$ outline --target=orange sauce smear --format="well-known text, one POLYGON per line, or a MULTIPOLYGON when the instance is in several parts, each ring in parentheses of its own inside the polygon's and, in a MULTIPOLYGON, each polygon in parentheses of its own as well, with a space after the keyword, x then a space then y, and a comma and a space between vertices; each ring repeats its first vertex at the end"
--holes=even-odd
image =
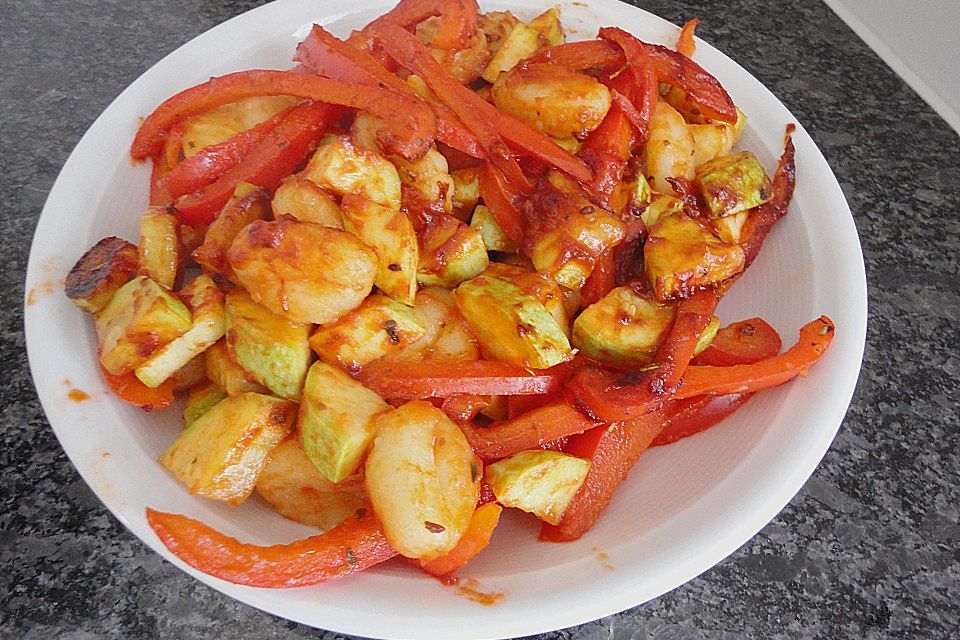
POLYGON ((79 389, 71 388, 68 393, 68 398, 72 401, 77 403, 81 403, 91 399, 91 395, 79 389))
POLYGON ((479 582, 471 578, 462 583, 456 585, 458 595, 465 597, 484 606, 493 606, 504 599, 505 594, 501 592, 494 592, 490 593, 484 592, 478 590, 479 582))

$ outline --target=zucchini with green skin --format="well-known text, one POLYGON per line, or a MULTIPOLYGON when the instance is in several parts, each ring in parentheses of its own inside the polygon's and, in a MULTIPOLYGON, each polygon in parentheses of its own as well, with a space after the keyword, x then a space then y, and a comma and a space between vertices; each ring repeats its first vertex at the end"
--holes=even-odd
POLYGON ((180 298, 186 302, 192 312, 192 325, 186 333, 161 347, 145 362, 135 369, 135 376, 148 387, 155 388, 220 339, 225 334, 226 328, 224 297, 214 281, 208 275, 202 274, 197 277, 180 292, 180 298))
POLYGON ((204 352, 206 373, 208 379, 215 384, 230 396, 248 392, 267 394, 268 390, 255 382, 247 371, 236 362, 229 353, 225 340, 220 340, 204 352))
POLYGON ((425 324, 411 308, 382 294, 375 294, 367 298, 360 306, 335 322, 319 327, 309 339, 309 345, 323 361, 338 365, 353 371, 387 354, 397 353, 423 336, 426 330, 425 324))
POLYGON ((485 205, 477 205, 474 209, 470 222, 471 227, 479 232, 487 251, 497 251, 515 253, 517 248, 500 226, 485 205))
POLYGON ((321 145, 312 157, 303 173, 303 177, 338 196, 349 194, 360 195, 390 209, 400 210, 400 177, 394 165, 375 151, 355 145, 347 136, 338 136, 321 145))
POLYGON ((213 383, 209 382, 201 386, 196 387, 190 390, 184 404, 183 412, 184 426, 188 427, 193 424, 196 420, 212 408, 228 397, 226 393, 213 383))
POLYGON ((564 292, 556 282, 547 275, 519 266, 503 263, 491 263, 485 274, 505 280, 515 285, 528 294, 536 298, 554 318, 566 335, 570 337, 570 315, 567 309, 564 292))
MULTIPOLYGON (((626 368, 640 368, 652 363, 663 335, 671 328, 675 315, 675 307, 639 296, 631 287, 625 286, 614 289, 602 299, 586 308, 574 321, 572 342, 586 357, 611 365, 626 368)), ((719 318, 714 317, 702 335, 696 353, 700 352, 709 345, 719 326, 719 318)))
POLYGON ((482 237, 478 231, 450 215, 438 214, 431 220, 417 228, 420 252, 420 261, 417 277, 420 283, 427 286, 455 287, 460 283, 482 273, 489 265, 489 257, 482 237))
POLYGON ((540 46, 540 33, 534 28, 522 23, 518 23, 504 40, 482 73, 482 78, 488 82, 495 83, 501 72, 511 70, 522 60, 534 53, 540 46))
POLYGON ((747 150, 736 154, 719 157, 702 164, 696 168, 693 183, 700 193, 711 220, 733 215, 746 210, 754 208, 770 200, 772 196, 772 184, 763 167, 755 155, 747 150))
POLYGON ((355 473, 360 467, 364 456, 376 434, 373 417, 390 410, 390 406, 376 393, 356 381, 339 368, 323 362, 315 362, 308 371, 298 418, 299 437, 305 453, 318 470, 331 482, 338 483, 355 473))
POLYGON ((137 276, 119 289, 108 304, 96 317, 95 325, 99 340, 100 362, 110 374, 119 375, 129 372, 147 361, 158 349, 187 332, 192 326, 192 317, 188 308, 172 293, 146 276, 137 276))
POLYGON ((454 293, 455 302, 474 332, 485 354, 491 359, 536 369, 545 369, 570 359, 573 354, 565 332, 540 301, 516 285, 499 278, 483 275, 461 284, 454 293))
POLYGON ((242 289, 235 289, 226 296, 226 343, 228 351, 233 360, 249 373, 253 380, 262 385, 278 396, 296 401, 299 399, 311 357, 308 341, 311 325, 295 323, 275 313, 255 301, 242 289))
POLYGON ((556 525, 581 486, 591 466, 589 461, 560 452, 545 450, 527 450, 486 466, 484 475, 499 503, 506 507, 514 507, 534 514, 545 522, 556 525))
POLYGON ((297 404, 270 396, 252 393, 243 393, 223 400, 201 416, 177 438, 175 442, 160 455, 159 462, 188 487, 190 493, 236 505, 245 500, 253 490, 258 476, 266 464, 269 453, 286 438, 294 427, 297 404))

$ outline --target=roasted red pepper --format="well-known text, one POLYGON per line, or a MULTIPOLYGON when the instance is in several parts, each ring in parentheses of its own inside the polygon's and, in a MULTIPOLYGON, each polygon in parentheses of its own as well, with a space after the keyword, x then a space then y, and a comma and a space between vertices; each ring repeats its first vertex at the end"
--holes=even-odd
POLYGON ((183 562, 207 574, 236 584, 269 588, 288 588, 314 585, 354 573, 392 558, 397 553, 389 545, 372 510, 363 509, 327 532, 287 544, 264 546, 243 543, 187 516, 160 512, 147 508, 148 523, 166 547, 183 562))
POLYGON ((101 367, 101 374, 108 387, 120 399, 128 403, 139 407, 147 412, 157 409, 162 409, 174 404, 174 390, 175 380, 171 377, 156 388, 148 387, 140 381, 132 371, 119 375, 111 374, 101 367))
POLYGON ((750 393, 783 384, 800 375, 805 375, 809 369, 829 347, 835 332, 835 325, 826 315, 801 327, 799 341, 786 352, 754 363, 722 367, 708 366, 689 366, 685 372, 683 383, 675 397, 679 399, 708 394, 722 395, 737 393, 750 393))
POLYGON ((524 233, 522 217, 517 205, 521 195, 513 191, 499 170, 489 163, 485 163, 481 168, 478 174, 479 188, 480 195, 495 220, 516 246, 523 246, 524 233))
POLYGON ((678 36, 676 46, 676 50, 687 58, 692 58, 696 48, 695 35, 695 31, 700 19, 694 18, 684 24, 678 36))
POLYGON ((441 16, 441 22, 431 42, 431 46, 446 49, 460 49, 468 44, 476 29, 478 16, 478 6, 475 0, 401 0, 393 9, 371 22, 364 28, 364 32, 372 32, 384 26, 391 25, 408 29, 433 16, 441 16))
POLYGON ((272 190, 302 162, 317 141, 332 124, 336 122, 342 112, 340 107, 322 103, 307 103, 296 107, 253 148, 241 162, 225 173, 214 182, 182 199, 175 204, 181 222, 192 226, 209 224, 228 201, 239 183, 246 182, 272 190))
POLYGON ((514 188, 527 192, 533 187, 504 143, 546 164, 556 167, 582 182, 589 182, 592 176, 586 165, 568 152, 561 148, 550 138, 525 122, 501 111, 449 76, 428 50, 414 36, 400 28, 387 26, 377 31, 376 38, 381 47, 404 68, 421 76, 440 101, 456 114, 464 124, 478 139, 485 150, 490 161, 499 169, 514 188))
POLYGON ((600 30, 600 37, 615 43, 623 50, 627 63, 627 72, 633 80, 633 89, 627 94, 630 104, 625 104, 621 95, 618 99, 616 90, 614 96, 624 113, 637 130, 638 142, 645 142, 649 135, 649 124, 658 96, 658 84, 653 61, 650 54, 650 47, 619 28, 604 28, 600 30), (631 105, 636 108, 630 110, 631 105))
POLYGON ((455 581, 455 572, 466 564, 489 544, 490 539, 499 521, 502 507, 494 502, 488 502, 478 507, 472 516, 467 529, 453 550, 442 556, 428 561, 418 561, 423 570, 448 584, 455 581))
MULTIPOLYGON (((339 40, 319 26, 314 25, 309 35, 299 44, 295 58, 304 68, 316 74, 338 80, 375 86, 381 84, 401 94, 416 97, 416 93, 405 82, 385 68, 374 56, 353 42, 339 40)), ((431 100, 427 102, 437 118, 437 139, 462 152, 477 158, 486 158, 486 153, 476 138, 451 111, 441 104, 431 100)))
POLYGON ((625 64, 625 58, 623 52, 619 47, 604 40, 587 40, 561 44, 541 49, 527 58, 526 62, 533 63, 548 63, 555 64, 576 72, 594 69, 607 73, 615 72, 625 64))
POLYGON ((221 143, 206 147, 177 164, 161 179, 159 186, 174 199, 195 191, 212 183, 228 171, 239 164, 289 113, 289 109, 247 130, 239 132, 221 143))
POLYGON ((716 396, 700 396, 670 402, 666 408, 668 414, 664 428, 653 440, 651 447, 669 444, 706 430, 716 425, 745 404, 752 394, 732 394, 716 396))
POLYGON ((709 346, 697 356, 696 364, 714 366, 731 366, 741 364, 750 364, 776 355, 782 347, 782 339, 775 329, 760 317, 736 322, 720 329, 709 346))
POLYGON ((291 71, 251 70, 221 76, 180 92, 164 102, 141 123, 131 148, 131 155, 138 160, 154 157, 159 153, 171 127, 183 119, 248 97, 271 95, 286 95, 365 110, 385 120, 388 126, 381 130, 379 140, 389 151, 410 159, 420 158, 435 140, 436 122, 432 112, 422 101, 381 88, 333 80, 291 71))
POLYGON ((581 433, 596 426, 598 422, 588 418, 564 400, 537 408, 515 418, 496 422, 487 427, 461 426, 475 453, 483 460, 488 461, 504 458, 524 450, 536 448, 564 437, 581 433))
POLYGON ((591 528, 635 463, 661 430, 664 422, 662 412, 658 411, 634 421, 617 423, 596 427, 580 435, 570 438, 565 448, 565 453, 589 460, 591 465, 587 476, 557 525, 543 524, 541 528, 540 539, 555 542, 573 541, 591 528))
POLYGON ((581 307, 586 307, 598 301, 609 293, 615 287, 616 273, 616 265, 614 261, 614 248, 606 250, 601 254, 581 289, 581 307))
POLYGON ((495 361, 478 360, 463 362, 450 362, 436 361, 384 363, 376 361, 363 368, 359 376, 361 382, 388 399, 405 400, 468 394, 485 395, 534 395, 548 393, 558 389, 567 373, 566 369, 554 368, 532 374, 524 368, 495 361))
POLYGON ((745 254, 745 268, 755 260, 768 233, 775 223, 787 214, 789 204, 792 198, 796 182, 795 149, 791 136, 795 129, 795 125, 791 124, 786 127, 784 150, 780 158, 772 182, 772 199, 752 212, 744 226, 741 243, 745 254))

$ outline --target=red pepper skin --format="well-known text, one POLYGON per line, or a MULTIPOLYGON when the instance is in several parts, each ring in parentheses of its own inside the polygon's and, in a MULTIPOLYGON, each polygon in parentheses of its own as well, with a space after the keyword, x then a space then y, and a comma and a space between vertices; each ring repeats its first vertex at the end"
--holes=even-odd
POLYGON ((696 44, 694 36, 696 28, 699 24, 699 19, 693 18, 684 24, 678 36, 676 47, 676 51, 688 58, 692 58, 695 52, 696 44))
POLYGON ((453 550, 442 556, 428 561, 421 560, 415 561, 424 571, 438 578, 445 584, 451 584, 456 582, 455 572, 466 564, 489 544, 490 539, 499 521, 502 507, 495 503, 489 502, 482 505, 476 509, 465 532, 453 550))
MULTIPOLYGON (((340 40, 319 26, 314 24, 310 34, 298 46, 295 58, 304 68, 316 74, 338 80, 374 86, 381 84, 397 92, 415 98, 419 98, 411 87, 384 67, 379 60, 354 42, 340 40)), ((476 138, 451 111, 439 103, 427 101, 437 120, 437 139, 454 148, 476 158, 486 158, 486 153, 476 138)))
POLYGON ((673 401, 667 405, 668 415, 665 428, 652 440, 651 447, 667 445, 711 428, 743 406, 753 394, 733 394, 716 396, 699 396, 688 399, 673 401))
POLYGON ((525 450, 537 448, 567 436, 578 434, 597 426, 597 422, 588 418, 567 402, 561 401, 536 408, 515 418, 496 422, 487 427, 461 426, 468 441, 476 454, 485 462, 504 458, 525 450))
POLYGON ((801 327, 799 341, 784 353, 754 363, 722 367, 708 366, 692 366, 687 368, 682 385, 675 395, 677 400, 706 394, 723 395, 737 393, 751 393, 786 383, 799 375, 805 375, 809 369, 829 347, 835 333, 835 325, 826 315, 801 327))
POLYGON ((658 83, 653 61, 650 55, 650 47, 619 28, 602 28, 599 37, 615 42, 623 51, 627 62, 627 70, 633 81, 633 91, 627 94, 631 101, 631 105, 623 104, 622 95, 618 103, 628 118, 636 128, 639 143, 646 141, 649 135, 649 124, 658 95, 658 83), (630 105, 635 107, 632 111, 630 105))
POLYGON ((586 366, 575 372, 568 386, 580 405, 591 415, 599 419, 612 422, 638 419, 666 402, 677 389, 692 357, 701 334, 710 321, 717 302, 715 294, 708 289, 681 301, 677 308, 674 323, 659 347, 655 359, 657 368, 639 373, 616 373, 593 366, 586 366))
POLYGON ((791 123, 786 129, 784 150, 779 160, 772 182, 772 199, 750 214, 744 227, 742 245, 745 256, 745 269, 755 260, 766 237, 773 225, 787 214, 788 207, 793 195, 796 182, 795 149, 791 136, 796 127, 791 123))
POLYGON ((622 67, 626 60, 622 50, 614 44, 603 40, 586 40, 561 44, 541 49, 526 59, 527 63, 549 63, 558 65, 575 72, 596 69, 606 73, 611 73, 622 67))
POLYGON ((630 470, 663 427, 663 413, 658 411, 631 422, 622 422, 599 426, 584 433, 570 438, 565 448, 565 453, 590 460, 591 466, 586 478, 556 526, 545 523, 541 526, 540 539, 545 541, 562 542, 576 540, 592 527, 612 497, 614 492, 627 476, 630 470))
MULTIPOLYGON (((593 180, 591 185, 595 191, 608 198, 623 179, 628 162, 638 141, 635 130, 630 120, 618 103, 614 103, 599 126, 587 136, 578 154, 593 172, 593 180)), ((633 94, 634 88, 630 74, 621 73, 607 83, 608 88, 628 98, 633 94)))
POLYGON ((209 224, 228 201, 239 183, 246 182, 268 189, 273 189, 302 162, 315 143, 341 115, 343 108, 323 103, 307 103, 293 108, 282 121, 255 146, 242 161, 215 181, 174 204, 180 220, 184 224, 195 226, 209 224))
POLYGON ((506 145, 567 173, 579 181, 588 183, 592 177, 589 168, 580 160, 560 147, 550 138, 520 119, 504 113, 452 78, 413 35, 397 27, 384 27, 376 32, 376 38, 381 47, 401 66, 421 76, 440 101, 456 114, 464 124, 478 139, 485 150, 489 159, 503 174, 509 183, 526 193, 534 187, 523 173, 506 145))
POLYGON ((751 364, 776 355, 782 347, 782 339, 775 329, 760 317, 736 322, 720 329, 709 346, 697 356, 696 364, 714 366, 730 366, 742 364, 751 364))
POLYGON ((115 396, 128 403, 139 407, 144 411, 149 412, 155 409, 162 409, 174 404, 174 389, 175 383, 173 376, 155 388, 148 387, 140 381, 132 371, 119 375, 111 374, 101 366, 100 368, 103 379, 115 396))
POLYGON ((401 0, 393 9, 374 20, 365 27, 363 31, 368 33, 389 25, 409 29, 430 17, 441 15, 441 22, 430 44, 435 47, 443 49, 458 49, 466 47, 476 30, 479 10, 476 0, 401 0))
POLYGON ((608 294, 615 287, 616 273, 616 265, 614 261, 614 249, 610 248, 604 251, 598 259, 592 271, 581 289, 581 307, 586 307, 598 301, 608 294))
POLYGON ((289 113, 291 109, 287 109, 273 117, 247 130, 239 132, 221 143, 209 146, 177 164, 160 180, 160 187, 174 199, 193 192, 210 184, 242 161, 244 157, 252 151, 289 113))
POLYGON ((505 177, 491 163, 485 163, 481 168, 478 174, 479 192, 490 212, 498 224, 510 238, 516 246, 523 246, 524 233, 522 216, 515 203, 519 200, 520 195, 507 182, 505 177))
POLYGON ((386 120, 390 126, 380 131, 378 141, 391 152, 409 159, 419 158, 427 151, 435 138, 436 124, 433 114, 421 101, 381 88, 333 80, 291 71, 251 70, 220 76, 183 91, 166 100, 142 122, 131 148, 131 156, 137 160, 155 157, 160 151, 171 127, 183 119, 248 97, 271 95, 286 95, 365 110, 386 120))
POLYGON ((288 588, 315 585, 360 571, 398 555, 389 545, 372 510, 362 510, 327 532, 287 544, 264 546, 243 543, 187 516, 160 512, 147 508, 147 521, 163 544, 182 561, 200 571, 235 584, 268 588, 288 588))
POLYGON ((523 368, 495 361, 478 360, 465 362, 447 362, 437 361, 389 363, 374 362, 363 368, 358 377, 361 382, 384 397, 393 400, 406 400, 436 397, 442 398, 465 394, 488 395, 535 395, 553 392, 559 389, 568 372, 565 368, 554 368, 532 374, 523 368))

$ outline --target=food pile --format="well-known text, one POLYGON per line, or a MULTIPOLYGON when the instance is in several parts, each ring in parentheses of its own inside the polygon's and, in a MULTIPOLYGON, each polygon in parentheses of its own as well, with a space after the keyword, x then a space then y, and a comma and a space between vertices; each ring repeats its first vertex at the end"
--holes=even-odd
POLYGON ((152 160, 150 207, 141 215, 139 243, 106 237, 81 257, 67 279, 66 294, 95 320, 103 379, 119 398, 148 410, 164 409, 182 395, 184 430, 158 460, 191 494, 236 505, 257 493, 285 517, 320 529, 315 537, 265 548, 240 542, 188 517, 148 510, 148 520, 165 545, 188 564, 228 581, 262 587, 301 587, 358 571, 398 555, 445 581, 487 545, 504 507, 523 510, 542 520, 542 540, 575 540, 590 529, 643 451, 708 429, 744 404, 752 394, 805 373, 830 344, 834 325, 824 316, 803 327, 798 343, 782 353, 779 334, 759 317, 722 326, 714 307, 756 257, 769 230, 787 211, 796 180, 789 126, 783 154, 771 177, 750 150, 734 151, 746 119, 717 80, 692 60, 694 20, 681 30, 676 51, 607 26, 592 40, 566 43, 558 11, 552 8, 526 23, 508 12, 479 13, 475 0, 403 0, 392 10, 342 41, 317 25, 299 46, 290 71, 250 70, 212 79, 169 98, 143 121, 130 149, 135 161, 152 160))

